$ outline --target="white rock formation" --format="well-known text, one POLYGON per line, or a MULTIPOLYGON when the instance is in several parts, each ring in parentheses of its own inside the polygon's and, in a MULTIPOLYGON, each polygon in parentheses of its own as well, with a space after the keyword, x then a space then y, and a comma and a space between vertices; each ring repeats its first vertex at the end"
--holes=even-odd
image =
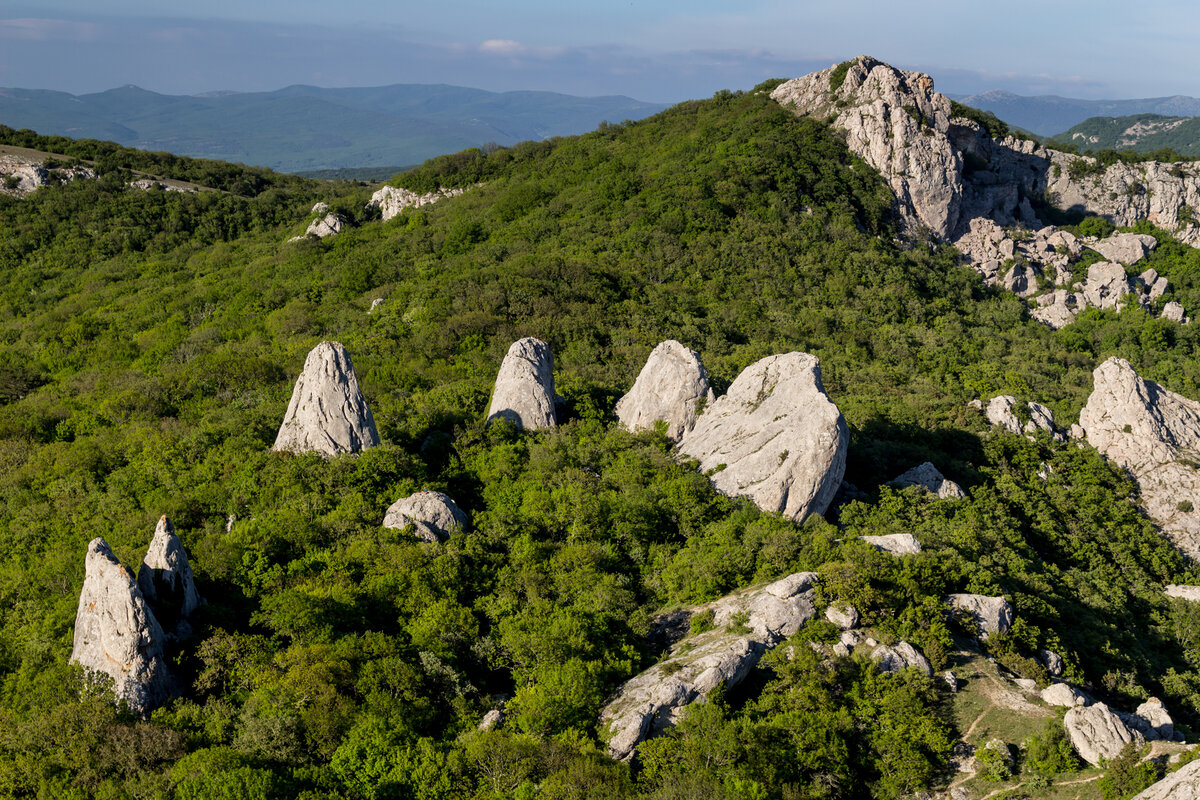
POLYGON ((1173 721, 1161 700, 1155 697, 1151 697, 1137 708, 1133 715, 1134 723, 1133 727, 1143 733, 1147 740, 1157 740, 1172 741, 1175 733, 1173 721))
POLYGON ((319 203, 313 208, 313 213, 318 213, 317 209, 324 206, 326 210, 322 212, 323 216, 319 216, 311 222, 303 235, 290 238, 289 242, 301 241, 307 238, 315 238, 322 239, 339 233, 346 225, 346 219, 336 212, 329 212, 325 203, 319 203))
POLYGON ((974 594, 957 593, 947 596, 947 602, 953 609, 973 616, 981 631, 980 638, 986 640, 990 635, 1007 633, 1013 621, 1013 608, 1002 596, 986 596, 974 594))
POLYGON ((1063 722, 1071 742, 1079 756, 1093 766, 1099 766, 1102 760, 1114 758, 1127 743, 1134 742, 1140 746, 1144 740, 1140 733, 1131 729, 1102 702, 1087 706, 1076 706, 1067 711, 1063 722))
POLYGON ((708 407, 679 443, 679 451, 698 460, 702 471, 710 474, 714 487, 723 494, 749 497, 761 509, 801 520, 811 513, 825 513, 843 478, 849 433, 844 417, 824 392, 817 357, 795 352, 766 357, 744 369, 725 394, 708 407))
POLYGON ((895 556, 913 555, 921 552, 921 546, 918 540, 911 534, 906 533, 902 534, 872 535, 860 537, 864 542, 882 551, 887 552, 895 556))
POLYGON ((1170 584, 1165 587, 1164 594, 1169 597, 1177 598, 1193 602, 1200 602, 1200 586, 1170 584))
POLYGON ((387 510, 382 527, 394 529, 403 529, 411 524, 417 537, 424 541, 434 543, 445 540, 451 532, 466 525, 468 520, 467 516, 447 494, 434 491, 419 491, 392 504, 387 510))
POLYGON ((1161 316, 1165 319, 1182 324, 1189 324, 1190 318, 1186 316, 1182 305, 1175 301, 1170 301, 1164 305, 1161 316))
POLYGON ((1055 424, 1052 411, 1042 404, 1031 402, 1026 404, 1026 410, 1029 418, 1023 425, 1016 414, 1019 403, 1013 396, 1002 395, 992 398, 988 403, 985 413, 989 423, 1015 433, 1023 433, 1030 437, 1040 431, 1044 431, 1057 441, 1066 441, 1064 436, 1055 424))
POLYGON ((535 338, 525 337, 511 345, 500 367, 488 412, 488 421, 499 417, 510 420, 523 429, 532 430, 556 426, 553 358, 549 345, 535 338))
POLYGON ((1195 800, 1200 797, 1200 760, 1190 762, 1174 772, 1167 775, 1162 779, 1133 797, 1132 800, 1195 800))
POLYGON ((1039 659, 1045 667, 1048 673, 1052 676, 1058 677, 1062 675, 1064 668, 1064 663, 1062 657, 1056 652, 1046 649, 1039 650, 1039 659))
POLYGON ((296 382, 289 405, 272 450, 298 453, 315 452, 328 456, 357 452, 380 444, 373 416, 362 395, 350 356, 339 342, 322 341, 308 354, 302 371, 296 382))
POLYGON ((1080 416, 1080 424, 1086 432, 1087 441, 1104 455, 1131 473, 1139 484, 1142 503, 1149 515, 1179 549, 1194 559, 1200 558, 1200 468, 1194 465, 1200 462, 1200 404, 1140 378, 1127 361, 1111 357, 1094 370, 1094 390, 1080 416))
POLYGON ((966 499, 966 494, 956 483, 945 478, 931 462, 925 462, 907 471, 892 481, 892 485, 902 488, 910 486, 921 486, 941 499, 966 499))
POLYGON ((458 188, 449 189, 441 188, 428 194, 420 194, 401 188, 389 186, 384 186, 372 195, 367 207, 378 207, 381 212, 382 219, 386 221, 397 215, 406 208, 416 208, 436 202, 442 199, 462 195, 466 189, 458 188))
POLYGON ((932 669, 927 659, 917 649, 907 642, 902 641, 894 646, 880 645, 869 655, 872 659, 878 662, 879 670, 885 673, 897 672, 903 669, 912 667, 917 669, 927 676, 932 676, 932 669))
POLYGON ((195 585, 192 569, 182 543, 169 519, 165 515, 160 518, 147 552, 138 572, 138 587, 162 626, 182 637, 191 633, 186 621, 199 606, 201 601, 195 585))
POLYGON ((1087 699, 1082 693, 1065 683, 1054 683, 1041 691, 1041 699, 1048 705, 1067 707, 1083 706, 1087 704, 1087 699))
POLYGON ((104 539, 96 537, 89 545, 85 563, 85 577, 76 617, 71 662, 112 677, 115 698, 126 703, 133 712, 145 715, 171 697, 173 686, 163 655, 165 634, 147 604, 130 570, 119 563, 104 539))
POLYGON ((708 376, 697 354, 678 341, 668 339, 654 348, 630 391, 619 400, 615 408, 616 415, 623 426, 632 431, 652 429, 657 421, 666 421, 668 438, 677 441, 694 426, 698 414, 705 407, 712 404, 715 397, 709 385, 708 376))
POLYGON ((766 651, 793 634, 814 617, 815 573, 797 573, 770 584, 747 589, 693 609, 692 615, 712 613, 713 629, 686 637, 676 643, 659 663, 628 681, 605 703, 600 715, 600 731, 607 734, 609 751, 614 759, 629 759, 639 742, 674 725, 689 704, 700 700, 719 685, 734 686, 746 677, 766 651))
POLYGON ((852 629, 856 627, 860 618, 859 612, 853 605, 845 603, 837 603, 829 605, 826 609, 825 614, 826 619, 833 624, 844 630, 852 629))
POLYGON ((1108 260, 1127 266, 1131 266, 1137 263, 1147 256, 1158 244, 1156 237, 1145 234, 1117 233, 1089 245, 1108 260))

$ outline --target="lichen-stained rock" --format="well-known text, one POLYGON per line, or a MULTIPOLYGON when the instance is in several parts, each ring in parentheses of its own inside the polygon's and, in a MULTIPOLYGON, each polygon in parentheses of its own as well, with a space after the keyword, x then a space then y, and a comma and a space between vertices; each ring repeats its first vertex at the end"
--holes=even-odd
POLYGON ((112 677, 115 698, 126 703, 133 712, 144 715, 169 699, 173 685, 163 658, 165 634, 147 604, 131 571, 119 562, 102 537, 90 541, 85 562, 85 577, 76 617, 71 662, 112 677))
POLYGON ((933 674, 928 660, 909 642, 902 641, 894 646, 881 645, 871 652, 870 658, 878 662, 879 671, 886 673, 893 673, 909 667, 916 668, 929 677, 933 674))
POLYGON ((1200 468, 1194 465, 1200 462, 1200 404, 1141 378, 1126 360, 1111 357, 1094 370, 1094 390, 1080 415, 1080 424, 1085 431, 1088 443, 1132 474, 1139 484, 1142 504, 1148 514, 1179 549, 1194 559, 1200 558, 1200 468))
POLYGON ((710 474, 714 487, 725 495, 749 497, 761 509, 801 520, 811 513, 824 513, 838 490, 844 473, 849 432, 843 416, 823 390, 818 359, 808 354, 795 352, 767 357, 747 367, 723 395, 701 414, 692 430, 684 435, 679 444, 679 451, 700 461, 700 470, 710 474))
POLYGON ((931 462, 924 462, 900 475, 891 482, 895 486, 902 488, 912 486, 921 486, 941 499, 965 499, 966 495, 958 484, 945 478, 931 462))
POLYGON ((901 533, 903 534, 870 535, 860 537, 863 541, 879 550, 890 553, 895 556, 914 555, 921 552, 921 546, 918 540, 911 533, 901 533))
POLYGON ((690 610, 689 615, 712 613, 712 629, 686 637, 675 643, 661 662, 626 682, 607 702, 600 713, 600 732, 607 733, 609 752, 615 759, 628 760, 639 742, 672 726, 689 704, 698 701, 719 685, 734 686, 747 676, 765 652, 792 634, 814 617, 815 573, 798 573, 764 586, 752 587, 690 610))
POLYGON ((192 569, 182 543, 169 519, 164 515, 159 520, 149 547, 138 572, 138 586, 162 627, 181 636, 187 635, 190 631, 185 621, 199 606, 201 601, 195 585, 192 569))
POLYGON ((1200 797, 1200 760, 1190 762, 1134 796, 1131 800, 1195 800, 1200 797))
POLYGON ((953 609, 972 615, 979 626, 981 633, 980 638, 986 640, 990 634, 1005 634, 1009 629, 1013 620, 1013 608, 1003 597, 997 596, 993 597, 974 594, 957 593, 947 596, 947 602, 953 609))
POLYGON ((1041 697, 1045 704, 1070 708, 1087 704, 1087 698, 1080 692, 1066 683, 1055 683, 1042 690, 1041 697))
POLYGON ((1067 711, 1063 725, 1078 755, 1093 766, 1099 766, 1102 760, 1114 758, 1127 743, 1134 742, 1140 746, 1144 740, 1140 733, 1130 728, 1103 702, 1088 706, 1076 706, 1067 711))
POLYGON ((272 450, 300 453, 315 452, 328 456, 356 452, 380 444, 373 416, 362 395, 350 356, 339 342, 322 341, 308 354, 302 371, 296 382, 289 406, 272 450))
POLYGON ((615 409, 616 415, 624 427, 632 431, 651 429, 657 421, 666 421, 668 438, 678 441, 683 434, 692 429, 699 412, 714 401, 707 374, 697 354, 678 341, 668 339, 654 348, 630 391, 617 402, 615 409))
POLYGON ((385 528, 402 529, 412 524, 416 535, 424 541, 434 543, 445 540, 453 530, 465 526, 468 520, 467 516, 447 494, 433 491, 420 491, 397 501, 388 508, 383 523, 385 528))
POLYGON ((498 373, 488 412, 488 421, 498 417, 510 420, 522 428, 529 430, 556 426, 553 356, 547 343, 532 337, 527 337, 514 342, 509 348, 498 373))

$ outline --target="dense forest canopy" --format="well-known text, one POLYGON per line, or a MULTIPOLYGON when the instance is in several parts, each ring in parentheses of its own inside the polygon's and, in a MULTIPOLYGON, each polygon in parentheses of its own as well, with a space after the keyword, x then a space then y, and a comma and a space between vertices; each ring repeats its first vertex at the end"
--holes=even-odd
MULTIPOLYGON (((1098 361, 1119 354, 1147 378, 1200 398, 1200 332, 1132 308, 1120 314, 1092 309, 1058 332, 1032 321, 1019 298, 988 287, 946 247, 897 239, 888 187, 821 122, 792 116, 767 98, 768 83, 578 137, 440 157, 395 179, 404 188, 471 187, 464 195, 378 222, 363 189, 4 132, 4 141, 113 164, 99 176, 0 202, 0 697, 0 794, 11 797, 894 798, 944 783, 956 727, 944 683, 912 671, 882 676, 866 658, 823 659, 804 642, 836 642, 834 626, 815 621, 767 658, 744 686, 691 709, 672 734, 642 744, 636 768, 609 760, 595 719, 606 696, 658 657, 646 638, 655 614, 804 569, 819 573, 821 601, 852 601, 879 638, 914 642, 940 672, 976 641, 943 611, 946 592, 1004 594, 1016 607, 1017 625, 982 646, 1009 671, 1045 682, 1039 649, 1062 653, 1068 677, 1124 708, 1156 694, 1186 731, 1200 731, 1200 611, 1162 597, 1162 584, 1200 579, 1135 508, 1133 484, 1090 448, 988 431, 969 401, 1003 393, 1048 404, 1065 425, 1078 417, 1098 361), (612 412, 655 344, 671 337, 699 351, 719 393, 752 361, 797 349, 820 357, 826 389, 851 426, 847 479, 862 496, 800 524, 721 495, 658 434, 621 431, 612 412), (137 566, 159 515, 169 514, 187 547, 206 605, 170 660, 183 694, 145 721, 116 707, 68 661, 86 543, 103 535, 126 565, 137 566), (323 338, 340 340, 350 353, 385 443, 358 455, 328 459, 268 452, 306 352, 323 338), (555 430, 528 433, 482 420, 499 361, 512 341, 529 334, 551 343, 567 420, 555 430), (386 506, 421 487, 446 491, 471 516, 469 527, 436 546, 380 525, 386 506), (882 484, 927 459, 965 487, 970 498, 951 502, 882 484), (127 169, 201 181, 225 190, 192 195, 127 189, 127 169), (319 198, 354 224, 328 240, 291 242, 319 198), (901 560, 870 548, 859 535, 914 532, 925 551, 901 560), (498 696, 508 696, 503 728, 475 730, 498 696)), ((1161 240, 1150 261, 1188 308, 1200 308, 1200 255, 1147 226, 1161 240)))

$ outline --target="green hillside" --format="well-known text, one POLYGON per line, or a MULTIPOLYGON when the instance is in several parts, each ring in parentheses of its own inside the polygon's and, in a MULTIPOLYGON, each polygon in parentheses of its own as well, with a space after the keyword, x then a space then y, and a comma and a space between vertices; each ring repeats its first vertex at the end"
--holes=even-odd
POLYGON ((1055 141, 1075 146, 1081 150, 1130 150, 1142 153, 1149 153, 1166 149, 1170 149, 1184 156, 1200 156, 1200 117, 1176 117, 1153 114, 1139 114, 1125 117, 1093 117, 1054 137, 1055 141))
MULTIPOLYGON (((395 179, 408 188, 475 187, 383 223, 364 210, 368 190, 210 163, 0 132, 0 142, 98 159, 101 178, 42 189, 21 200, 0 196, 0 708, 0 796, 86 798, 898 798, 949 785, 951 746, 977 712, 964 695, 955 700, 937 673, 952 667, 982 684, 1000 667, 1045 683, 1039 648, 1062 653, 1068 678, 1124 709, 1151 695, 1164 699, 1181 730, 1200 734, 1200 611, 1162 596, 1162 584, 1200 579, 1130 502, 1136 487, 1091 449, 990 431, 968 401, 1002 392, 1049 404, 1063 425, 1077 419, 1098 360, 1119 354, 1149 379, 1200 398, 1200 326, 1181 326, 1140 311, 1088 311, 1059 332, 1030 320, 1021 299, 988 287, 946 247, 899 245, 887 186, 822 123, 792 116, 766 97, 767 83, 577 137, 440 157, 395 179), (864 497, 800 524, 721 495, 658 434, 621 431, 612 412, 656 344, 671 337, 699 351, 720 395, 744 367, 769 354, 801 350, 820 356, 826 391, 846 416, 851 437, 846 478, 864 497), (647 636, 654 614, 803 569, 819 572, 821 601, 853 601, 880 642, 912 641, 936 671, 882 676, 865 657, 822 659, 807 644, 837 641, 833 625, 815 621, 765 659, 741 687, 691 709, 671 734, 642 744, 636 768, 609 759, 595 721, 601 704, 622 682, 657 660, 647 636), (206 605, 169 658, 182 696, 144 720, 118 709, 68 661, 87 542, 103 535, 125 565, 137 567, 159 514, 170 515, 189 552, 206 605), (324 338, 348 349, 385 444, 332 460, 268 452, 306 353, 324 338), (550 343, 567 422, 534 434, 483 422, 493 380, 508 345, 529 334, 550 343), (442 546, 379 525, 392 501, 424 487, 449 492, 472 520, 442 546), (981 643, 944 612, 943 596, 956 590, 1008 596, 1017 611, 1012 632, 981 643), (970 499, 949 502, 882 483, 926 459, 963 485, 970 499), (127 190, 130 167, 226 189, 190 195, 127 190), (344 213, 352 226, 327 240, 296 242, 317 199, 344 213), (861 534, 916 533, 925 551, 897 560, 863 544, 861 534), (509 696, 502 729, 475 730, 497 695, 509 696)), ((1149 259, 1187 308, 1200 308, 1200 254, 1155 231, 1161 243, 1149 259)), ((1024 764, 1028 790, 1078 776, 1066 756, 1024 764)), ((1035 725, 978 728, 1041 752, 1055 740, 1035 725)))

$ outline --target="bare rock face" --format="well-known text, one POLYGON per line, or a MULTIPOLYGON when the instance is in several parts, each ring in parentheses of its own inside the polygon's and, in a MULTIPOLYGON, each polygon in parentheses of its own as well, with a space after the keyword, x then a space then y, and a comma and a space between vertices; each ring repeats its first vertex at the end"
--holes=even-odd
POLYGON ((616 403, 615 412, 622 425, 632 431, 652 429, 659 420, 667 422, 667 437, 676 441, 693 427, 700 411, 715 400, 707 374, 696 353, 673 339, 660 344, 653 350, 630 391, 616 403))
POLYGON ((1170 301, 1163 306, 1162 313, 1162 318, 1182 324, 1189 324, 1190 318, 1186 316, 1183 306, 1176 301, 1170 301))
POLYGON ((870 657, 878 662, 879 670, 885 673, 893 673, 911 667, 918 669, 927 676, 932 676, 932 669, 927 659, 913 646, 909 642, 902 641, 894 646, 880 645, 871 653, 870 657))
POLYGON ((1194 559, 1200 558, 1200 469, 1193 465, 1200 462, 1200 404, 1140 378, 1127 361, 1111 357, 1094 370, 1094 390, 1080 416, 1080 424, 1086 432, 1088 442, 1107 457, 1129 471, 1139 483, 1142 503, 1148 514, 1179 549, 1194 559))
POLYGON ((1099 262, 1088 267, 1087 281, 1083 288, 1083 298, 1087 305, 1098 308, 1122 310, 1121 301, 1132 289, 1124 268, 1120 264, 1112 262, 1099 262))
POLYGON ((1077 690, 1065 683, 1055 683, 1042 690, 1041 697, 1045 704, 1070 708, 1087 704, 1087 698, 1077 690))
POLYGON ((488 421, 498 417, 507 419, 527 430, 552 427, 556 426, 553 369, 553 358, 549 345, 535 338, 525 337, 511 345, 500 367, 488 412, 488 421))
POLYGON ((1066 731, 1077 753, 1092 766, 1099 766, 1102 760, 1114 758, 1127 743, 1135 742, 1140 746, 1144 740, 1140 733, 1131 729, 1102 702, 1090 706, 1074 707, 1067 711, 1064 721, 1066 731))
POLYGON ((914 555, 921 552, 921 546, 918 540, 911 534, 894 534, 867 536, 861 536, 862 540, 879 550, 890 553, 895 556, 914 555))
POLYGON ((1013 608, 1003 597, 992 597, 973 594, 958 593, 949 595, 946 602, 954 609, 973 616, 981 631, 980 638, 986 640, 990 634, 1005 634, 1009 629, 1013 619, 1013 608))
POLYGON ((1190 762, 1134 796, 1132 800, 1194 800, 1200 796, 1200 760, 1190 762))
POLYGON ((434 203, 442 199, 462 195, 466 189, 458 188, 440 188, 436 191, 424 194, 420 194, 401 188, 389 186, 384 186, 373 194, 367 205, 368 208, 376 207, 380 209, 382 218, 385 221, 397 215, 406 208, 417 208, 434 203))
POLYGON ((272 449, 296 453, 316 452, 328 457, 355 452, 381 444, 373 417, 361 393, 350 356, 339 342, 323 341, 307 355, 304 367, 296 382, 288 409, 272 449))
POLYGON ((163 656, 165 634, 147 604, 131 571, 119 563, 104 539, 98 538, 90 542, 85 563, 85 578, 77 613, 71 662, 112 677, 116 698, 126 703, 136 713, 145 715, 171 697, 173 686, 163 656))
POLYGON ((1128 266, 1132 266, 1140 261, 1157 246, 1158 242, 1155 237, 1145 234, 1117 233, 1095 243, 1090 246, 1108 260, 1128 266))
POLYGON ((910 486, 921 486, 941 499, 966 499, 966 494, 956 483, 945 478, 931 462, 925 462, 902 474, 891 482, 895 486, 903 488, 910 486))
POLYGON ((440 492, 428 491, 420 491, 397 501, 388 508, 383 523, 383 527, 402 530, 410 524, 414 526, 414 531, 419 538, 427 542, 436 543, 445 540, 453 530, 465 526, 468 520, 467 516, 448 495, 440 492))
POLYGON ((796 352, 767 357, 747 367, 730 386, 728 393, 709 406, 679 443, 679 451, 700 461, 700 469, 710 474, 714 487, 723 494, 749 497, 759 508, 801 520, 811 513, 824 513, 839 488, 844 472, 849 432, 843 416, 823 391, 818 358, 796 352))
POLYGON ((1200 602, 1200 586, 1182 585, 1170 584, 1165 587, 1164 594, 1169 597, 1177 598, 1192 602, 1200 602))
POLYGON ((165 515, 160 518, 146 555, 138 573, 138 585, 145 600, 149 603, 161 625, 166 629, 183 637, 191 632, 185 620, 199 607, 201 600, 195 586, 192 570, 182 543, 169 519, 165 515))
POLYGON ((628 760, 638 743, 673 726, 688 705, 701 700, 720 684, 731 688, 747 676, 765 652, 793 634, 814 617, 815 573, 798 573, 764 586, 753 587, 690 610, 689 616, 712 614, 712 629, 685 637, 676 643, 661 662, 626 682, 603 707, 600 716, 600 731, 607 731, 609 751, 614 759, 628 760))

